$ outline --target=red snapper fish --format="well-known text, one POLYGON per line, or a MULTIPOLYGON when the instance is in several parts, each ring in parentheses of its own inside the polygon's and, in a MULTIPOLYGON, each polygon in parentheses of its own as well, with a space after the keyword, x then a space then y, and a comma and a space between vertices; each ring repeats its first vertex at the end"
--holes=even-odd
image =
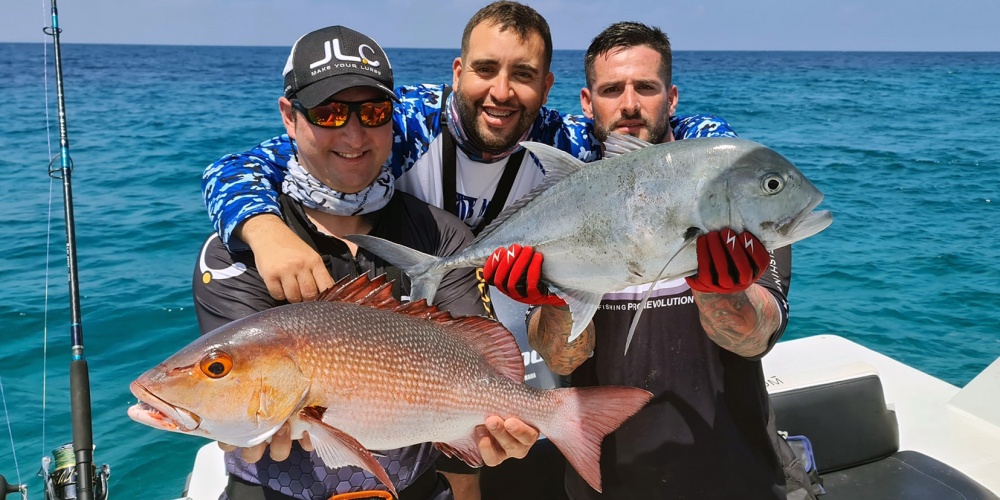
POLYGON ((353 465, 369 471, 396 494, 386 473, 368 450, 395 449, 429 441, 448 456, 457 456, 474 467, 484 463, 474 438, 474 428, 491 415, 519 418, 547 436, 593 489, 601 490, 599 459, 602 439, 650 401, 650 392, 630 387, 539 389, 523 384, 524 366, 515 338, 500 323, 484 317, 455 317, 421 301, 402 304, 391 296, 391 284, 382 276, 370 281, 365 275, 353 280, 342 279, 317 301, 280 306, 242 318, 202 336, 131 383, 131 391, 140 401, 127 412, 132 419, 158 429, 202 436, 234 446, 249 447, 266 441, 288 420, 293 439, 308 432, 317 453, 329 469, 353 465))

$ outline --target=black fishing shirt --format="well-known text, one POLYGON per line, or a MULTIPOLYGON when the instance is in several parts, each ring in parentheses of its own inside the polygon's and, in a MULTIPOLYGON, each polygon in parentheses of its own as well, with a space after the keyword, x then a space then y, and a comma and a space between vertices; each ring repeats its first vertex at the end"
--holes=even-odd
MULTIPOLYGON (((654 395, 652 401, 602 441, 601 460, 603 494, 592 490, 571 467, 567 467, 567 489, 572 500, 601 499, 783 499, 785 482, 782 468, 770 437, 775 431, 768 421, 770 404, 759 358, 747 359, 721 348, 707 336, 700 322, 698 308, 684 279, 656 283, 641 316, 627 355, 624 350, 625 339, 638 305, 648 287, 634 287, 605 295, 594 319, 596 343, 594 355, 571 374, 573 386, 622 385, 646 389, 654 395)), ((768 351, 779 338, 787 322, 787 300, 791 263, 791 247, 775 250, 772 265, 759 282, 777 299, 782 316, 781 326, 770 340, 768 351)))

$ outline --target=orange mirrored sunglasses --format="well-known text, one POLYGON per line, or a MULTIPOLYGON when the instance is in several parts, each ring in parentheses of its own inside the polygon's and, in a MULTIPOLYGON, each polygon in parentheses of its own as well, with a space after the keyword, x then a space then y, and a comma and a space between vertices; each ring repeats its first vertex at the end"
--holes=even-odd
POLYGON ((356 113, 364 127, 378 127, 386 124, 392 119, 393 109, 393 101, 387 98, 356 102, 329 101, 312 108, 307 108, 296 99, 291 100, 293 107, 303 114, 312 124, 326 128, 338 128, 346 125, 351 113, 356 113))

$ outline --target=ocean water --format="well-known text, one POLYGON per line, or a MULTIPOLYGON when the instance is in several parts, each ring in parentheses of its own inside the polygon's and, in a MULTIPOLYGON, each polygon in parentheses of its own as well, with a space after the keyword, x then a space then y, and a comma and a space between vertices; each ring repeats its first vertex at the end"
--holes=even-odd
MULTIPOLYGON (((826 333, 842 335, 960 386, 1000 355, 1000 246, 996 241, 1000 203, 1000 53, 679 52, 675 55, 674 82, 680 87, 680 113, 711 112, 727 119, 742 136, 771 146, 794 162, 827 195, 822 207, 835 213, 830 229, 795 246, 788 339, 826 333)), ((282 131, 276 104, 286 48, 70 45, 63 46, 85 341, 91 375, 96 463, 112 465, 111 494, 116 498, 176 498, 203 439, 157 431, 130 421, 125 411, 133 401, 127 383, 198 335, 189 284, 199 245, 211 229, 199 192, 203 166, 224 154, 245 149, 282 131)), ((5 406, 0 408, 0 473, 29 485, 35 499, 41 497, 41 481, 34 476, 42 456, 71 439, 68 408, 69 327, 61 185, 47 176, 47 166, 58 146, 51 47, 35 44, 0 44, 0 185, 5 186, 0 201, 0 370, 5 406)), ((450 65, 458 50, 388 49, 398 83, 450 82, 450 65)), ((583 83, 581 51, 556 51, 552 65, 557 78, 548 104, 566 112, 579 112, 578 92, 583 83)))

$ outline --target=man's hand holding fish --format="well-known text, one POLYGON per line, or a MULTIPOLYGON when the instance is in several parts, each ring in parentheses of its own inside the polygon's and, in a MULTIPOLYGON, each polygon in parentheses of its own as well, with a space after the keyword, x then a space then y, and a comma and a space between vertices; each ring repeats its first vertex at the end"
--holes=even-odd
MULTIPOLYGON (((539 431, 516 418, 502 419, 495 415, 487 418, 484 424, 475 428, 476 442, 486 466, 495 466, 510 458, 524 458, 532 446, 538 439, 540 435, 539 431)), ((282 461, 288 458, 293 441, 298 441, 304 451, 311 452, 313 448, 308 432, 304 432, 302 437, 296 440, 291 438, 290 425, 286 422, 269 440, 254 446, 242 450, 241 457, 249 463, 257 463, 266 451, 272 460, 282 461)), ((238 447, 219 442, 220 448, 224 451, 233 451, 238 447)))

